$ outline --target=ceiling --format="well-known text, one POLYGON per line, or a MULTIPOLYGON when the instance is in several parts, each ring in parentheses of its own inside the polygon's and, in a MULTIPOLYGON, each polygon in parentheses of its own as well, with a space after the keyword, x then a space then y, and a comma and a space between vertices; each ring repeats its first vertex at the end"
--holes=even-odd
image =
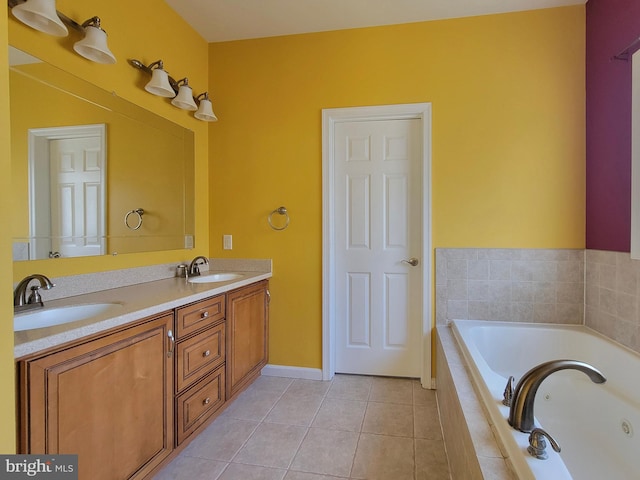
POLYGON ((216 42, 345 29, 415 22, 520 11, 583 4, 588 0, 164 0, 208 42, 216 42))

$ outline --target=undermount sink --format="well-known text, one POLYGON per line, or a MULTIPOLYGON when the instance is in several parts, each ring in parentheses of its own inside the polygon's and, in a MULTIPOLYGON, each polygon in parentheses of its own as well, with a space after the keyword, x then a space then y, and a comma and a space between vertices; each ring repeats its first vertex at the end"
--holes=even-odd
POLYGON ((83 320, 106 313, 112 309, 121 308, 122 305, 115 303, 95 303, 93 304, 86 304, 48 308, 39 309, 28 311, 14 315, 14 331, 22 331, 53 326, 83 320))
POLYGON ((212 274, 194 277, 189 278, 189 283, 210 283, 223 282, 233 280, 240 278, 244 276, 243 274, 235 273, 215 273, 212 274))

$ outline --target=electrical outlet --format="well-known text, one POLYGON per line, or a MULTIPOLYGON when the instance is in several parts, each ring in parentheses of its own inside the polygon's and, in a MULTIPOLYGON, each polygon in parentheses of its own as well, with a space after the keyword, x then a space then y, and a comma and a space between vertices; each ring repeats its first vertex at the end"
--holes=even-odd
POLYGON ((185 235, 184 241, 185 239, 185 244, 184 248, 187 249, 193 249, 194 247, 193 236, 191 235, 185 235))
POLYGON ((231 250, 233 248, 232 245, 232 235, 223 235, 223 249, 227 250, 231 250))

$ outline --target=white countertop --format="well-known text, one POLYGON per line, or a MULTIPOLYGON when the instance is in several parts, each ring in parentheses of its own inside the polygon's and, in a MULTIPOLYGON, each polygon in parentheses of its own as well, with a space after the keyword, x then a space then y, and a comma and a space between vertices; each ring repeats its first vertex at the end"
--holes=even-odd
MULTIPOLYGON (((207 283, 189 283, 183 278, 171 278, 147 282, 54 300, 45 301, 45 308, 53 308, 63 306, 98 303, 116 303, 122 306, 103 314, 84 320, 48 327, 14 332, 14 355, 16 359, 87 336, 104 331, 197 301, 272 277, 271 271, 258 272, 254 271, 239 272, 243 277, 225 282, 207 283)), ((208 271, 202 275, 217 273, 214 271, 208 271)))

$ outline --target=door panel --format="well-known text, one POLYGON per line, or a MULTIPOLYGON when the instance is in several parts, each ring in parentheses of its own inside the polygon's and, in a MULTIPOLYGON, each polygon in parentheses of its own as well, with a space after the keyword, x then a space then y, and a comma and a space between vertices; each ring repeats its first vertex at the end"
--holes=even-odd
POLYGON ((89 137, 50 140, 51 182, 51 211, 52 249, 64 257, 73 256, 99 255, 104 253, 103 226, 102 228, 104 207, 102 203, 103 194, 102 171, 103 167, 100 162, 103 155, 101 151, 101 137, 89 137))
POLYGON ((417 377, 421 372, 422 281, 422 265, 412 266, 402 261, 411 257, 419 257, 422 252, 422 151, 421 122, 415 120, 351 121, 337 123, 335 127, 335 169, 336 319, 336 372, 417 377))

